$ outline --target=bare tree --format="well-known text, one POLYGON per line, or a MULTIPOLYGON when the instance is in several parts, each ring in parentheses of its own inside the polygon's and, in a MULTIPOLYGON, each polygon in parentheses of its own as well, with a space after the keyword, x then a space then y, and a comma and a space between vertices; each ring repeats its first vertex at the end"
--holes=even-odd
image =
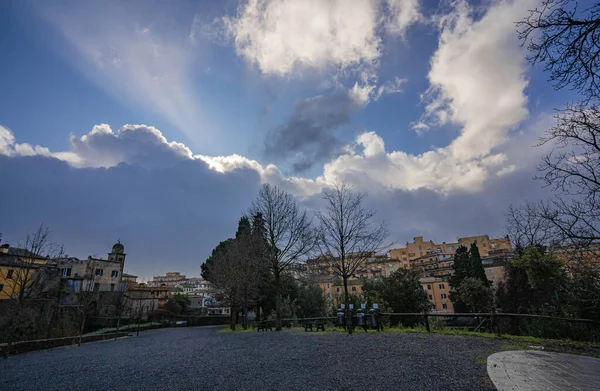
POLYGON ((556 231, 552 223, 543 217, 542 210, 542 204, 526 201, 525 204, 517 206, 510 205, 506 215, 506 229, 512 243, 518 248, 524 248, 532 246, 546 246, 552 244, 556 238, 556 231))
POLYGON ((56 248, 51 241, 51 232, 49 228, 41 224, 36 231, 26 234, 25 238, 13 252, 9 252, 4 267, 0 268, 0 274, 7 286, 5 290, 9 299, 15 303, 10 312, 6 333, 9 346, 8 352, 23 322, 24 312, 34 300, 54 298, 59 287, 59 277, 57 268, 52 263, 48 263, 49 259, 55 255, 56 248))
POLYGON ((330 272, 342 279, 344 290, 344 297, 346 316, 347 330, 352 333, 352 320, 349 305, 348 279, 356 275, 357 271, 365 267, 366 260, 385 247, 384 242, 389 234, 385 221, 378 225, 373 225, 372 219, 375 215, 374 211, 363 207, 363 201, 366 194, 355 193, 352 186, 344 182, 335 186, 334 190, 326 191, 323 197, 326 203, 324 210, 316 212, 320 223, 318 231, 318 245, 322 259, 328 266, 330 272))
POLYGON ((599 98, 600 82, 599 68, 600 64, 600 4, 596 3, 587 8, 579 8, 579 1, 569 0, 543 0, 541 6, 529 11, 529 15, 517 24, 520 39, 526 44, 530 54, 527 59, 532 63, 545 63, 545 70, 550 73, 550 78, 558 89, 568 86, 575 90, 582 92, 588 99, 599 98))
POLYGON ((300 210, 293 196, 274 186, 266 184, 261 188, 257 197, 252 206, 250 214, 254 216, 260 213, 264 218, 267 247, 265 257, 270 270, 274 277, 276 289, 276 330, 281 330, 281 277, 283 273, 290 269, 292 265, 298 262, 312 251, 315 245, 315 237, 311 225, 311 221, 306 212, 300 210))
POLYGON ((97 283, 96 268, 96 263, 92 261, 86 265, 86 271, 81 283, 79 292, 77 294, 77 309, 80 315, 81 324, 80 325, 78 346, 81 346, 84 331, 86 322, 90 314, 94 312, 97 308, 100 297, 100 283, 97 283))
POLYGON ((541 215, 554 226, 566 240, 582 242, 592 242, 600 239, 600 146, 599 142, 600 134, 600 111, 597 106, 586 107, 580 104, 569 106, 557 115, 557 124, 550 129, 541 141, 543 143, 554 143, 555 147, 550 153, 543 158, 537 170, 542 173, 538 178, 554 191, 554 197, 549 201, 541 204, 541 215))
POLYGON ((128 291, 128 287, 126 286, 120 286, 116 293, 115 302, 115 311, 117 318, 116 328, 115 333, 115 341, 117 337, 116 333, 118 333, 120 328, 121 320, 126 311, 130 304, 131 298, 128 291))

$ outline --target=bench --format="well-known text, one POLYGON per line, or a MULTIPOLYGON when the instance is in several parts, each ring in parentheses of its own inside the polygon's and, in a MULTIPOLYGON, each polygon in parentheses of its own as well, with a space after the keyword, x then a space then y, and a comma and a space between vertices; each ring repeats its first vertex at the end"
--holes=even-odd
POLYGON ((304 326, 305 331, 313 331, 313 329, 318 332, 320 330, 325 331, 325 322, 321 321, 317 321, 313 322, 305 323, 304 326))
POLYGON ((259 322, 257 325, 257 331, 259 332, 262 330, 266 332, 268 330, 273 331, 270 322, 259 322))

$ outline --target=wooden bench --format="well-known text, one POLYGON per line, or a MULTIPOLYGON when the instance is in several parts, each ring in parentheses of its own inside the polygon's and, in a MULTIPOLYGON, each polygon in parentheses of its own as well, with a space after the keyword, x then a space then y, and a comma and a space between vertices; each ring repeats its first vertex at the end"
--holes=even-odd
POLYGON ((257 325, 257 331, 259 332, 262 330, 266 332, 268 330, 273 331, 270 322, 259 322, 257 325))

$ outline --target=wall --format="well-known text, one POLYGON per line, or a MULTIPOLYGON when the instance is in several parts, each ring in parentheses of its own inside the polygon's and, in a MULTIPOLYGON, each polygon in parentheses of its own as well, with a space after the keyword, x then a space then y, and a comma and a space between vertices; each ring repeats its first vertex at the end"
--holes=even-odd
POLYGON ((422 278, 420 281, 425 293, 428 295, 430 302, 434 307, 433 311, 440 313, 446 312, 450 313, 454 313, 454 308, 449 296, 450 294, 450 287, 448 283, 438 278, 422 278), (444 294, 446 298, 442 298, 442 294, 444 294), (445 303, 446 308, 443 307, 445 303))

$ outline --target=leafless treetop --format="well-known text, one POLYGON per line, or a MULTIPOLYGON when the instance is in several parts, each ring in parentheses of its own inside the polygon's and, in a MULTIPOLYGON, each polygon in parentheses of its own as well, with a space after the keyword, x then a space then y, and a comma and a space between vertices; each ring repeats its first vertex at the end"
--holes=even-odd
POLYGON ((570 0, 543 0, 540 6, 530 11, 528 16, 521 21, 517 23, 519 37, 527 47, 530 53, 528 60, 532 63, 543 63, 557 89, 569 86, 573 89, 581 92, 589 98, 598 98, 600 89, 599 67, 600 63, 600 6, 597 2, 588 8, 579 7, 578 1, 570 0))
POLYGON ((367 259, 384 247, 384 242, 388 235, 387 225, 383 223, 375 227, 371 221, 375 214, 373 210, 365 208, 363 204, 365 194, 353 192, 353 187, 345 182, 336 186, 332 190, 326 191, 323 197, 326 202, 324 209, 316 213, 321 224, 318 231, 318 243, 321 254, 334 273, 344 278, 348 278, 357 272, 367 259))
POLYGON ((293 197, 289 194, 275 186, 264 184, 260 190, 257 198, 253 203, 250 215, 261 213, 265 222, 266 239, 269 246, 267 250, 271 269, 278 273, 288 269, 290 265, 298 261, 313 250, 315 242, 310 219, 305 211, 301 211, 293 197))

